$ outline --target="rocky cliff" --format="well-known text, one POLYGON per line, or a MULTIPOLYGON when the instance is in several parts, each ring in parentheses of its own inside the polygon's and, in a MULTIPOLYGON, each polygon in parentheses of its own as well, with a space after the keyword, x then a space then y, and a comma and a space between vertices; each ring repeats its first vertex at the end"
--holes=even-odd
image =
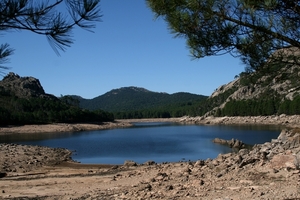
MULTIPOLYGON (((299 60, 289 60, 288 58, 285 60, 281 60, 275 63, 267 65, 263 67, 259 70, 254 72, 248 73, 243 72, 234 80, 227 84, 221 86, 215 90, 208 99, 217 98, 223 95, 224 100, 220 102, 218 106, 214 107, 211 112, 207 113, 207 115, 213 114, 215 110, 219 108, 223 108, 229 101, 236 100, 258 99, 263 98, 271 98, 275 97, 280 99, 281 101, 286 100, 292 100, 296 97, 300 95, 300 64, 299 60)), ((295 48, 285 49, 285 53, 289 53, 300 57, 300 50, 295 50, 295 48)), ((280 54, 280 52, 275 52, 274 55, 280 54)))
POLYGON ((2 81, 0 81, 0 93, 3 94, 16 96, 20 98, 40 97, 45 98, 56 98, 55 96, 48 94, 46 94, 38 79, 31 77, 21 77, 18 75, 12 72, 9 73, 9 74, 4 77, 2 81))

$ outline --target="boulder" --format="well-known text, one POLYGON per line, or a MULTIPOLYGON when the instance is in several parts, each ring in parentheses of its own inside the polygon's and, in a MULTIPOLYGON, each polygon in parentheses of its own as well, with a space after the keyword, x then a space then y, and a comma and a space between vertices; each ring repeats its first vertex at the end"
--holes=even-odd
POLYGON ((137 163, 131 160, 127 160, 124 162, 124 166, 130 167, 133 166, 137 166, 137 163))
POLYGON ((282 155, 275 155, 270 162, 271 162, 271 167, 278 170, 284 168, 291 169, 295 170, 299 168, 299 161, 296 156, 292 155, 284 155, 280 154, 282 155))
POLYGON ((240 149, 245 148, 246 145, 241 141, 236 139, 226 140, 218 138, 216 138, 212 141, 215 143, 225 145, 230 147, 231 148, 240 149))

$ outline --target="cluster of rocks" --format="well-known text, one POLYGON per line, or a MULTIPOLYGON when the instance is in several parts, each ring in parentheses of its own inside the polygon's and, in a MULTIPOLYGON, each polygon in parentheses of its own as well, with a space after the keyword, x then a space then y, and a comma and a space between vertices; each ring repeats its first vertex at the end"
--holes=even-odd
POLYGON ((237 149, 241 149, 246 147, 246 144, 241 141, 237 139, 225 140, 220 138, 216 138, 212 140, 214 141, 212 142, 219 144, 225 145, 230 147, 231 148, 237 149))
POLYGON ((224 168, 228 169, 228 167, 239 168, 249 165, 254 165, 258 163, 262 166, 268 164, 273 170, 280 170, 284 169, 289 170, 300 170, 300 133, 294 133, 293 131, 283 130, 277 139, 273 139, 271 142, 267 142, 263 144, 255 144, 252 150, 246 149, 242 149, 236 154, 229 154, 221 155, 214 160, 213 162, 224 168))
POLYGON ((136 169, 126 174, 119 174, 113 177, 113 181, 121 181, 123 179, 130 179, 133 177, 140 177, 140 181, 130 186, 99 191, 95 195, 100 196, 104 199, 136 199, 140 198, 145 199, 179 199, 183 198, 196 199, 273 199, 276 197, 283 199, 290 199, 299 198, 300 172, 299 173, 300 163, 300 134, 292 131, 284 130, 278 138, 266 143, 255 145, 252 150, 242 149, 235 153, 221 154, 215 159, 199 160, 195 162, 170 163, 158 164, 151 162, 151 167, 146 163, 139 165, 132 161, 125 162, 124 166, 136 169), (138 166, 145 166, 139 170, 138 166), (284 191, 284 187, 290 188, 284 191))
POLYGON ((295 127, 300 125, 300 116, 298 115, 288 115, 282 114, 282 115, 260 116, 242 116, 244 117, 239 116, 227 117, 229 116, 221 117, 215 117, 211 116, 207 117, 204 116, 194 117, 185 116, 180 119, 179 118, 179 122, 184 123, 207 124, 211 124, 213 125, 218 124, 231 125, 229 124, 235 125, 233 124, 242 125, 251 125, 249 124, 267 125, 288 126, 295 127))
MULTIPOLYGON (((241 149, 236 153, 221 154, 215 159, 200 160, 191 162, 163 163, 157 163, 150 161, 140 164, 133 161, 126 161, 123 166, 114 166, 107 169, 93 168, 93 170, 86 170, 86 174, 78 174, 74 180, 71 176, 60 175, 56 174, 51 178, 49 173, 47 177, 52 179, 50 180, 44 180, 45 184, 44 189, 52 187, 63 187, 65 191, 64 195, 53 189, 53 192, 57 193, 53 196, 43 196, 45 193, 31 193, 35 197, 41 197, 44 199, 62 199, 73 198, 76 193, 76 199, 198 199, 217 199, 221 200, 234 199, 293 199, 300 198, 299 190, 300 186, 300 133, 297 129, 287 130, 282 131, 278 138, 265 143, 255 145, 251 150, 247 149, 241 149), (62 184, 69 184, 57 186, 57 183, 63 179, 62 184), (53 186, 49 184, 52 180, 53 186)), ((2 144, 0 147, 2 153, 0 159, 0 167, 9 174, 20 171, 33 170, 43 165, 54 165, 69 159, 70 151, 63 149, 53 149, 45 147, 6 144, 2 144)), ((11 188, 5 187, 5 195, 11 195, 11 188)), ((40 184, 42 179, 38 181, 40 191, 42 188, 40 184)), ((9 180, 9 176, 2 179, 2 181, 9 180)), ((3 184, 13 184, 8 181, 3 184)))
POLYGON ((25 173, 39 168, 43 166, 50 166, 59 164, 65 161, 71 161, 70 157, 72 152, 69 150, 61 148, 53 148, 38 146, 23 145, 13 144, 0 144, 0 173, 10 173, 8 172, 16 173, 25 173))

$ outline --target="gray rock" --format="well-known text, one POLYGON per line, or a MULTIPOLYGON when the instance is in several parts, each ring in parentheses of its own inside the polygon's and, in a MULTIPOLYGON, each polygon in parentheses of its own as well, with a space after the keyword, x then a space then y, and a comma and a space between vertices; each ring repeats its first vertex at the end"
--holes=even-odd
POLYGON ((194 167, 200 166, 204 166, 205 165, 205 161, 203 160, 199 160, 195 162, 197 163, 194 164, 194 167))
POLYGON ((148 166, 157 164, 153 161, 147 161, 143 164, 145 165, 149 165, 148 166))
POLYGON ((187 174, 191 173, 192 170, 188 167, 185 168, 181 171, 184 173, 189 173, 187 174))
POLYGON ((133 161, 129 160, 127 160, 124 162, 124 166, 130 167, 133 166, 137 166, 137 163, 133 161))
POLYGON ((173 190, 174 189, 173 185, 167 185, 166 188, 166 190, 173 190))
POLYGON ((215 143, 225 145, 231 147, 229 148, 233 148, 240 149, 245 147, 245 144, 241 141, 236 139, 226 140, 218 138, 216 138, 212 141, 215 143))
POLYGON ((0 81, 0 92, 5 93, 7 93, 11 95, 14 95, 21 98, 36 97, 48 98, 53 99, 58 99, 54 96, 49 94, 46 94, 38 79, 31 77, 21 77, 18 75, 12 72, 9 73, 9 74, 4 77, 2 81, 0 81))
POLYGON ((281 141, 286 141, 288 137, 288 131, 289 130, 285 129, 284 130, 283 129, 277 139, 281 141))
POLYGON ((248 154, 249 154, 250 151, 247 149, 242 149, 240 150, 239 150, 238 154, 243 157, 244 156, 248 154))

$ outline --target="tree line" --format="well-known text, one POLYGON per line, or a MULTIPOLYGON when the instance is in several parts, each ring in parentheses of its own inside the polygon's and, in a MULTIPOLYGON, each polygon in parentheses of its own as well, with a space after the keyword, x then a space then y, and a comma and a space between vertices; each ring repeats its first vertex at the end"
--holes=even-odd
POLYGON ((174 104, 166 106, 153 108, 137 110, 118 112, 113 112, 115 118, 118 119, 132 119, 151 118, 166 118, 177 117, 181 117, 187 115, 194 116, 198 115, 197 114, 193 112, 195 111, 197 106, 200 103, 197 101, 193 102, 190 102, 178 104, 174 104))
POLYGON ((261 98, 257 99, 237 100, 233 100, 227 103, 223 109, 219 109, 215 112, 215 116, 259 116, 278 115, 282 114, 293 115, 299 115, 300 113, 300 96, 296 96, 293 100, 286 99, 283 101, 279 98, 273 98, 267 99, 261 98))
POLYGON ((113 121, 114 117, 112 113, 106 112, 101 110, 91 111, 82 109, 65 101, 59 99, 37 98, 19 98, 15 96, 1 96, 0 101, 0 125, 13 125, 34 124, 57 123, 67 123, 90 122, 94 122, 113 121))
MULTIPOLYGON (((112 121, 115 119, 128 119, 151 118, 162 118, 181 117, 186 115, 193 116, 201 116, 208 112, 213 108, 221 104, 222 100, 233 91, 221 95, 200 101, 190 102, 167 106, 163 107, 131 111, 117 112, 111 113, 100 110, 91 111, 80 108, 77 101, 69 98, 62 97, 59 99, 37 98, 19 98, 15 96, 1 96, 0 101, 0 126, 11 125, 34 124, 57 123, 64 123, 95 122, 112 121)), ((291 100, 287 99, 283 100, 275 95, 269 95, 273 98, 268 98, 262 97, 258 99, 234 100, 227 102, 224 108, 215 110, 214 115, 218 117, 223 116, 265 116, 279 114, 295 115, 300 113, 300 95, 291 100)))

